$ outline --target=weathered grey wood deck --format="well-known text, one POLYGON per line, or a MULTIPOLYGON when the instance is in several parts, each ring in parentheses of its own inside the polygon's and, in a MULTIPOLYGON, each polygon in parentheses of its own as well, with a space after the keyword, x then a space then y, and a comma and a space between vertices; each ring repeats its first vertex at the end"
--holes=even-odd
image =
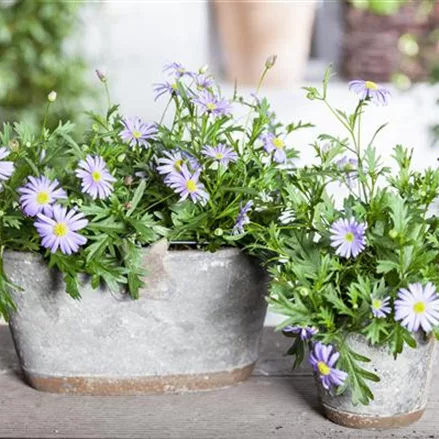
POLYGON ((326 420, 320 412, 311 376, 305 368, 292 374, 288 359, 281 357, 289 342, 279 334, 273 334, 271 329, 266 329, 262 354, 253 376, 247 382, 235 387, 218 391, 180 395, 169 395, 130 397, 77 397, 39 393, 22 383, 7 327, 0 326, 0 437, 33 438, 161 438, 196 439, 225 438, 241 439, 278 438, 298 439, 319 438, 349 438, 353 439, 372 438, 439 438, 439 375, 433 384, 429 406, 422 420, 413 426, 401 430, 373 431, 359 431, 342 428, 326 420))

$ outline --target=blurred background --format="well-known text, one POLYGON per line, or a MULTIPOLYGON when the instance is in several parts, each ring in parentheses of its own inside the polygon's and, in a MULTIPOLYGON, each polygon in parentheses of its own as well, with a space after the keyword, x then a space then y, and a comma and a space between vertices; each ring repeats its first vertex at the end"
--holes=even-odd
MULTIPOLYGON (((106 110, 105 92, 95 73, 97 68, 106 73, 113 102, 119 103, 125 116, 140 116, 146 120, 157 120, 163 111, 166 101, 154 102, 153 83, 164 82, 163 65, 175 61, 194 71, 206 64, 231 96, 236 81, 242 94, 253 93, 267 57, 277 53, 277 63, 270 72, 261 94, 268 98, 282 122, 313 122, 317 128, 299 131, 290 137, 289 143, 301 151, 301 162, 312 160, 310 144, 319 133, 344 134, 333 118, 321 104, 307 100, 301 86, 319 84, 328 65, 332 63, 337 74, 330 89, 329 99, 339 108, 352 112, 357 100, 347 87, 349 79, 364 79, 378 82, 391 88, 392 98, 387 108, 371 106, 364 120, 364 135, 371 135, 380 124, 390 122, 377 140, 384 162, 390 162, 393 146, 400 143, 413 148, 415 167, 437 166, 439 129, 439 0, 309 0, 273 1, 217 0, 208 1, 146 0, 90 0, 86 1, 52 0, 0 0, 0 122, 26 120, 40 129, 49 91, 56 90, 58 97, 51 109, 50 125, 56 125, 59 119, 71 120, 83 127, 86 123, 85 109, 106 110)), ((268 316, 268 323, 274 323, 273 316, 268 316)))
MULTIPOLYGON (((55 89, 58 94, 56 117, 78 119, 83 109, 91 105, 98 105, 100 92, 94 73, 95 68, 103 69, 108 77, 113 99, 121 104, 125 112, 152 119, 160 115, 162 106, 153 102, 153 83, 163 81, 162 65, 177 60, 192 70, 209 63, 211 71, 227 85, 235 81, 245 89, 255 87, 266 58, 272 54, 278 54, 278 62, 266 80, 266 93, 281 93, 282 97, 278 111, 288 116, 288 103, 292 107, 305 105, 300 87, 307 83, 320 81, 327 65, 332 62, 339 75, 334 97, 343 105, 344 98, 336 94, 346 89, 344 81, 356 78, 394 84, 419 111, 419 86, 439 81, 439 3, 435 0, 318 0, 265 1, 227 0, 198 1, 156 0, 84 0, 0 0, 0 120, 30 119, 40 124, 48 92, 55 89)), ((429 112, 438 114, 438 108, 430 107, 429 112)), ((433 95, 433 89, 428 88, 427 95, 433 95)), ((290 116, 302 115, 294 111, 290 116)))

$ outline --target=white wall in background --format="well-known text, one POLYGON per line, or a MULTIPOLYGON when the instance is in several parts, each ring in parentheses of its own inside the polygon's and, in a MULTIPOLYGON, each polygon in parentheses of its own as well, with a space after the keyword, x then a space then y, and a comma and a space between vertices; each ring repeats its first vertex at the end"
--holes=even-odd
POLYGON ((115 102, 121 103, 123 111, 128 115, 140 115, 148 119, 160 117, 160 106, 154 105, 152 84, 163 80, 162 68, 164 64, 174 61, 178 61, 194 69, 207 63, 209 48, 208 13, 208 1, 191 2, 187 1, 146 1, 121 0, 91 3, 83 9, 84 25, 82 37, 82 45, 91 67, 99 68, 105 71, 109 78, 112 97, 115 102))

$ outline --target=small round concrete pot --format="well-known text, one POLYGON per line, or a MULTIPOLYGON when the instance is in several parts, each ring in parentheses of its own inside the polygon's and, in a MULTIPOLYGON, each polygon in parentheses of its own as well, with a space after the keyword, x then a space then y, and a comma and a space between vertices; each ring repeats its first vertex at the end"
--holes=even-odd
POLYGON ((180 392, 221 388, 245 380, 251 373, 257 358, 266 310, 266 274, 255 261, 235 249, 223 249, 213 253, 191 250, 171 251, 159 244, 145 251, 144 265, 148 273, 139 300, 132 300, 125 294, 115 294, 105 289, 94 290, 85 276, 81 292, 82 300, 75 300, 67 295, 60 273, 50 270, 40 255, 27 253, 5 252, 4 268, 11 281, 23 289, 13 294, 18 309, 10 317, 10 327, 25 379, 35 388, 46 392, 96 395, 139 394, 153 392, 180 392))
POLYGON ((367 382, 375 398, 369 405, 353 405, 350 392, 346 391, 343 395, 337 396, 323 388, 318 377, 316 380, 320 398, 327 417, 332 421, 340 425, 352 428, 363 429, 374 428, 381 429, 402 427, 409 425, 422 417, 427 403, 429 388, 433 370, 433 363, 436 351, 433 337, 425 338, 417 336, 417 348, 413 349, 406 346, 396 360, 386 347, 371 346, 364 337, 356 335, 348 338, 347 342, 354 351, 369 358, 371 363, 362 363, 362 367, 376 374, 381 378, 380 382, 367 382))

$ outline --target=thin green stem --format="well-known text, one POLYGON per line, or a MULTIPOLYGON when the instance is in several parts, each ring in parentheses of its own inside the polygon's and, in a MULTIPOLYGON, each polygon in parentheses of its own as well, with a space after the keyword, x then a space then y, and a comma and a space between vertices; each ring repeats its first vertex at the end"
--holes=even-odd
POLYGON ((48 102, 47 103, 44 118, 41 134, 41 137, 43 140, 44 136, 45 130, 47 122, 48 117, 49 109, 51 103, 50 101, 48 102))
MULTIPOLYGON (((241 154, 243 149, 246 135, 248 126, 250 119, 251 114, 253 110, 253 106, 252 105, 247 115, 246 121, 244 127, 242 140, 241 151, 239 151, 241 154)), ((255 95, 253 102, 255 102, 257 98, 256 97, 258 94, 265 78, 269 69, 266 66, 263 72, 260 77, 256 90, 255 95)))
POLYGON ((106 92, 107 102, 108 110, 110 110, 111 106, 111 99, 109 90, 107 82, 104 82, 105 92, 106 92))
POLYGON ((168 101, 166 106, 160 119, 159 125, 162 125, 163 121, 168 109, 169 109, 169 107, 173 99, 172 96, 171 97, 168 101))

